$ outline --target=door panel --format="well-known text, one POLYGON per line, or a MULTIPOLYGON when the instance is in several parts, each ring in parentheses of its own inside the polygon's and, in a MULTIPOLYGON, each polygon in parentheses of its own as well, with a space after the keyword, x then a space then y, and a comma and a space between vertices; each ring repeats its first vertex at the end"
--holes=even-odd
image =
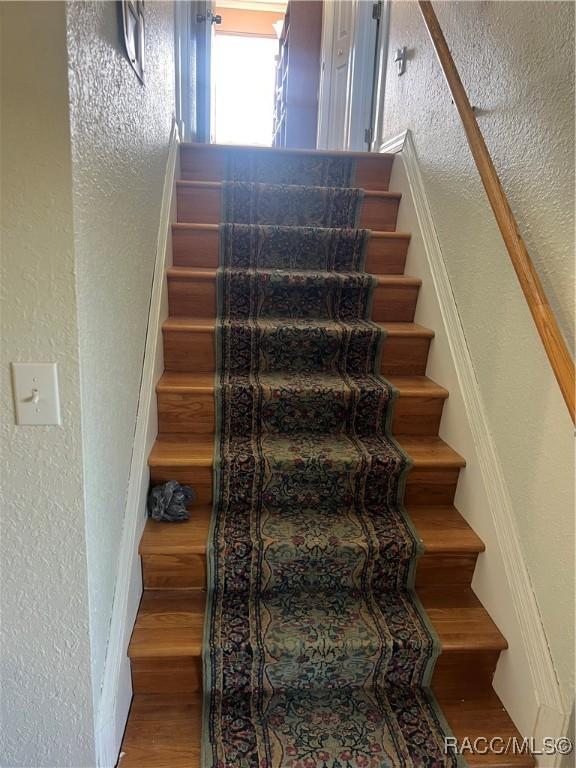
POLYGON ((329 149, 346 149, 346 116, 353 19, 354 4, 353 0, 339 0, 334 6, 332 47, 330 56, 332 73, 329 98, 329 109, 330 117, 327 140, 329 149))
POLYGON ((374 88, 378 74, 376 55, 376 43, 379 25, 377 12, 381 4, 358 0, 325 0, 322 51, 322 73, 319 120, 318 147, 326 149, 366 151, 371 148, 369 130, 373 122, 373 106, 374 88))
POLYGON ((332 99, 332 119, 330 123, 328 137, 328 148, 333 149, 346 149, 346 126, 345 122, 348 73, 348 66, 343 65, 335 68, 333 75, 332 84, 333 90, 331 95, 332 99))

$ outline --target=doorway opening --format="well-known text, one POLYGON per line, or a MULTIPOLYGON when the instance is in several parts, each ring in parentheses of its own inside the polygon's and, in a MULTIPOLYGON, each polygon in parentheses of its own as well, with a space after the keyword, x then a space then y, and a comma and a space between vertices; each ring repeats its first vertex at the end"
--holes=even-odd
POLYGON ((286 6, 285 2, 271 3, 258 0, 238 2, 230 0, 216 6, 215 13, 221 20, 215 28, 212 50, 212 115, 211 137, 214 142, 220 144, 242 144, 271 146, 273 142, 276 75, 279 47, 279 37, 282 31, 286 6))
POLYGON ((215 35, 213 58, 213 91, 214 141, 219 144, 245 144, 271 146, 273 137, 275 68, 278 44, 276 40, 263 37, 220 34, 215 35))
POLYGON ((182 137, 187 141, 269 146, 286 148, 366 151, 377 149, 380 134, 387 53, 387 36, 389 1, 367 2, 359 0, 229 0, 191 0, 176 4, 176 112, 182 137))

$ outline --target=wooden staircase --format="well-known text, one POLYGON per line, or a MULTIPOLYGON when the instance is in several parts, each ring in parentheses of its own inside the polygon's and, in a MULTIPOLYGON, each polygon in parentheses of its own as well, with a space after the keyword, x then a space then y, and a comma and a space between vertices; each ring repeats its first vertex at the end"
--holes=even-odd
MULTIPOLYGON (((165 371, 157 386, 159 434, 149 460, 153 485, 173 478, 193 486, 198 496, 190 522, 172 525, 148 521, 140 548, 145 589, 129 649, 132 668, 134 697, 123 745, 122 768, 197 768, 199 764, 202 685, 201 663, 206 577, 206 544, 211 511, 214 422, 214 382, 215 271, 218 264, 218 222, 220 218, 220 190, 228 148, 185 144, 181 151, 182 180, 177 184, 178 222, 173 228, 173 267, 167 272, 170 315, 163 328, 165 371)), ((506 641, 470 587, 475 565, 484 545, 453 505, 459 474, 466 461, 437 435, 448 391, 425 376, 429 348, 435 332, 413 323, 421 280, 403 274, 410 234, 395 232, 400 195, 387 191, 393 156, 358 155, 357 185, 365 189, 360 225, 374 230, 368 249, 366 269, 378 277, 372 317, 388 331, 382 358, 382 372, 400 391, 393 422, 393 433, 414 462, 406 486, 405 504, 425 548, 417 569, 416 590, 440 638, 442 651, 435 670, 432 687, 456 738, 519 735, 490 684, 500 652, 507 648, 506 641)), ((528 755, 465 755, 469 766, 525 767, 535 764, 528 755)))

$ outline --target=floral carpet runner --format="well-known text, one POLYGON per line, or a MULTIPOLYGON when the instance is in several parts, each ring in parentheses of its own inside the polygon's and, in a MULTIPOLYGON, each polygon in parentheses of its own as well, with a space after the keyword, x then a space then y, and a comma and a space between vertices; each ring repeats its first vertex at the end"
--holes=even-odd
POLYGON ((353 176, 353 162, 307 156, 291 166, 283 156, 267 163, 264 152, 237 162, 229 173, 238 180, 224 183, 218 292, 214 509, 209 544, 208 600, 204 660, 203 768, 381 768, 385 766, 454 766, 457 759, 443 753, 445 726, 427 690, 437 653, 436 640, 412 589, 419 542, 401 504, 409 460, 388 431, 396 392, 378 373, 383 330, 368 320, 375 279, 362 271, 369 233, 355 228, 362 197, 361 191, 347 187, 353 176))

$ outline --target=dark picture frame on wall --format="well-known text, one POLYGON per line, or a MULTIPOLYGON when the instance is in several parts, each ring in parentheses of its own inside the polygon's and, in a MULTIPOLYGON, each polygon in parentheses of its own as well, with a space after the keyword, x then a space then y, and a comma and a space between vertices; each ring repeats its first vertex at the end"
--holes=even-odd
POLYGON ((120 2, 125 52, 130 63, 141 83, 144 83, 145 41, 145 23, 144 0, 121 0, 120 2))

